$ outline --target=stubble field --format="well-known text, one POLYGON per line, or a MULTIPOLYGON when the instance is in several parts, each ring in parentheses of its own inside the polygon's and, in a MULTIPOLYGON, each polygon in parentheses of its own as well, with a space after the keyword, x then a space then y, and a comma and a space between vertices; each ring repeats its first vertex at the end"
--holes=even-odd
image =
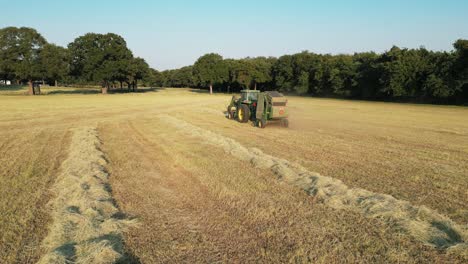
POLYGON ((460 263, 467 261, 468 189, 468 109, 463 107, 384 103, 289 97, 290 129, 273 124, 261 129, 226 119, 223 112, 230 99, 229 95, 211 95, 188 89, 154 89, 135 94, 94 94, 90 89, 84 95, 64 87, 45 96, 29 97, 14 91, 0 97, 0 263, 30 263, 53 260, 81 262, 116 261, 149 263, 166 262, 315 262, 419 262, 460 263))

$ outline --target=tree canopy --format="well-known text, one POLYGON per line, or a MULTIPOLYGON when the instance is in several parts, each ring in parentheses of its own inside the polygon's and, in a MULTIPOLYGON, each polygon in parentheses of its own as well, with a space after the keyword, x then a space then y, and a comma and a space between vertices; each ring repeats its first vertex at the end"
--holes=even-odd
POLYGON ((452 103, 459 104, 468 103, 468 40, 457 40, 454 44, 454 50, 449 52, 429 51, 423 47, 416 49, 399 48, 395 46, 380 54, 372 52, 355 53, 351 55, 343 54, 334 55, 313 53, 306 51, 295 54, 282 56, 278 58, 267 58, 263 57, 236 59, 223 59, 219 54, 207 54, 199 58, 193 66, 189 66, 179 69, 161 72, 159 84, 163 86, 188 87, 206 87, 213 84, 221 91, 235 92, 243 89, 278 90, 282 92, 303 95, 378 100, 411 101, 434 103, 452 103), (189 74, 192 67, 192 75, 189 74))
POLYGON ((71 71, 72 75, 82 78, 88 81, 102 82, 103 86, 109 88, 110 81, 119 80, 124 80, 129 77, 135 77, 130 73, 133 63, 133 57, 132 53, 127 47, 125 40, 120 36, 112 33, 104 34, 89 33, 75 39, 68 47, 71 55, 71 71))
POLYGON ((7 27, 0 30, 0 79, 5 80, 14 80, 18 83, 29 82, 31 94, 35 94, 33 83, 39 80, 48 82, 57 85, 57 81, 65 81, 75 83, 87 83, 100 84, 107 89, 116 82, 125 82, 135 90, 138 82, 144 79, 148 80, 152 79, 152 72, 143 58, 135 58, 129 49, 123 37, 113 33, 103 34, 89 33, 77 38, 65 48, 47 42, 35 29, 27 28, 7 27))
POLYGON ((69 55, 67 49, 53 44, 46 44, 43 48, 41 55, 41 59, 42 75, 44 78, 54 82, 57 86, 57 82, 66 79, 69 72, 69 55))
POLYGON ((8 27, 6 28, 0 29, 0 71, 4 78, 12 78, 26 80, 30 83, 30 93, 34 94, 35 92, 32 85, 33 80, 37 79, 42 77, 42 67, 40 61, 40 54, 44 46, 47 42, 35 29, 24 27, 19 28, 13 27, 8 27))
POLYGON ((218 54, 212 53, 203 56, 198 59, 195 63, 193 67, 193 74, 195 83, 200 86, 209 86, 211 94, 212 92, 213 85, 218 85, 223 83, 228 80, 228 71, 227 64, 224 62, 223 57, 218 54))

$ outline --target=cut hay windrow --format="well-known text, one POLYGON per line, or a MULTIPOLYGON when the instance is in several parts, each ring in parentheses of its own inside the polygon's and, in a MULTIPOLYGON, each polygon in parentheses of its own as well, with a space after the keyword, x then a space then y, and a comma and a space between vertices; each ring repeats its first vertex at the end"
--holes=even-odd
POLYGON ((104 155, 99 149, 100 143, 96 129, 87 127, 74 130, 67 159, 61 165, 61 172, 53 188, 56 195, 55 199, 51 202, 53 222, 48 234, 43 243, 46 252, 38 263, 112 263, 125 259, 122 235, 123 231, 135 221, 125 219, 113 202, 108 181, 108 174, 105 168, 107 162, 104 155))
POLYGON ((286 160, 269 155, 256 148, 247 148, 235 140, 196 126, 174 117, 166 115, 161 115, 161 120, 177 128, 182 133, 202 139, 206 143, 220 147, 226 152, 241 160, 249 161, 254 167, 271 170, 279 179, 302 189, 318 201, 336 209, 344 209, 358 212, 368 217, 379 218, 424 243, 442 249, 447 249, 456 254, 468 255, 468 228, 457 224, 448 218, 424 206, 413 205, 407 201, 399 200, 390 195, 376 193, 363 189, 349 187, 339 180, 312 172, 300 165, 292 163, 286 160))

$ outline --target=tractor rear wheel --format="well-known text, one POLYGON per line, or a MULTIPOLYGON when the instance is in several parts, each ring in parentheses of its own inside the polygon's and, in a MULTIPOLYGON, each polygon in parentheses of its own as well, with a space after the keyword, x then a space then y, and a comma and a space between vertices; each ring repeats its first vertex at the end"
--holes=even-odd
POLYGON ((237 109, 237 113, 238 121, 242 123, 247 123, 250 118, 250 110, 248 106, 244 104, 241 104, 237 109))
POLYGON ((267 123, 267 122, 265 118, 262 118, 257 121, 258 123, 258 127, 261 128, 265 128, 267 123))

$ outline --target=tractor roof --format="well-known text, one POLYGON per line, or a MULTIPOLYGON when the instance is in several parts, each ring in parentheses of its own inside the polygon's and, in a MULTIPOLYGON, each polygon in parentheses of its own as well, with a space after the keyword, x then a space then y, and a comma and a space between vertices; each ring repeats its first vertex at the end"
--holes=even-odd
POLYGON ((261 91, 257 90, 241 90, 242 93, 258 93, 261 91))

